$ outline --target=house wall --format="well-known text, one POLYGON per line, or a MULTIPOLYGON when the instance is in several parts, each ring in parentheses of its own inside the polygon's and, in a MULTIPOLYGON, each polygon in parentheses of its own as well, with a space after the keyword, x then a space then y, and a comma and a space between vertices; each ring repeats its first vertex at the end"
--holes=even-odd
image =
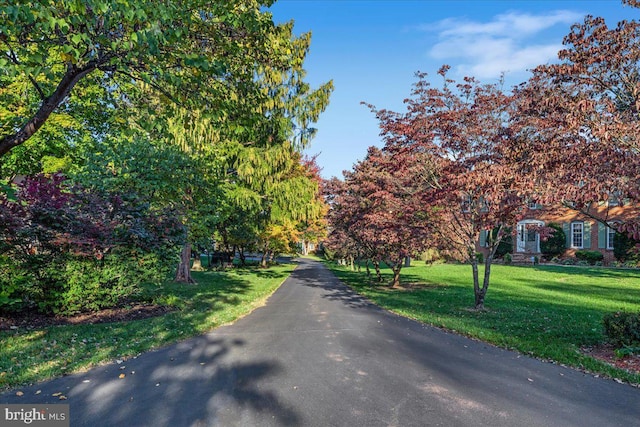
MULTIPOLYGON (((577 250, 589 250, 601 252, 604 257, 603 262, 607 265, 615 261, 613 249, 608 247, 606 226, 594 218, 605 219, 610 222, 624 222, 630 219, 640 217, 640 207, 631 205, 613 206, 606 204, 598 204, 590 208, 586 214, 563 206, 550 207, 539 205, 534 208, 529 208, 521 221, 532 220, 543 221, 545 225, 555 223, 561 226, 567 238, 565 243, 566 249, 563 257, 574 257, 577 250), (571 247, 571 223, 583 223, 583 248, 578 248, 571 247)), ((540 254, 536 252, 517 252, 517 238, 514 234, 512 251, 514 262, 529 262, 532 257, 540 254)), ((486 257, 488 250, 484 244, 487 233, 481 233, 479 241, 476 247, 478 252, 482 252, 486 257)))
MULTIPOLYGON (((554 223, 561 225, 567 237, 567 248, 564 256, 575 256, 575 252, 580 249, 598 251, 603 254, 605 264, 609 264, 615 260, 613 249, 607 248, 607 229, 605 225, 593 218, 607 219, 608 222, 624 221, 640 215, 640 209, 636 206, 627 205, 619 206, 612 206, 605 203, 595 205, 589 208, 586 215, 578 211, 565 207, 546 207, 538 205, 537 209, 529 209, 524 219, 533 219, 542 220, 545 224, 554 223), (584 235, 582 248, 571 247, 571 223, 582 223, 584 235)), ((514 254, 516 249, 514 240, 514 254)))

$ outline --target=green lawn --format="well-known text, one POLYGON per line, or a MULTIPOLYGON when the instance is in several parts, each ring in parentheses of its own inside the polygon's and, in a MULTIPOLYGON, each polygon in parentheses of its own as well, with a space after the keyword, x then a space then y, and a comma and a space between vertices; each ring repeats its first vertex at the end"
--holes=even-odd
MULTIPOLYGON (((640 311, 640 271, 634 270, 553 266, 510 266, 496 265, 492 267, 492 277, 485 304, 487 311, 481 312, 473 311, 473 285, 470 265, 439 264, 428 266, 416 261, 415 266, 402 270, 402 281, 416 284, 405 289, 395 290, 370 284, 363 269, 361 273, 350 271, 333 263, 326 263, 340 279, 377 304, 401 315, 540 358, 550 360, 640 384, 640 375, 633 375, 581 354, 579 348, 604 342, 602 319, 605 313, 622 310, 636 312, 640 311)), ((390 272, 385 270, 385 282, 390 282, 390 272)))
POLYGON ((157 302, 178 307, 175 311, 162 316, 137 321, 97 324, 55 326, 37 330, 20 329, 0 332, 0 390, 85 369, 91 366, 113 360, 135 355, 153 348, 182 340, 207 331, 245 315, 262 304, 279 286, 294 268, 295 264, 284 264, 266 270, 254 268, 228 270, 224 272, 193 272, 198 285, 187 285, 168 282, 161 286, 146 289, 147 296, 157 302))

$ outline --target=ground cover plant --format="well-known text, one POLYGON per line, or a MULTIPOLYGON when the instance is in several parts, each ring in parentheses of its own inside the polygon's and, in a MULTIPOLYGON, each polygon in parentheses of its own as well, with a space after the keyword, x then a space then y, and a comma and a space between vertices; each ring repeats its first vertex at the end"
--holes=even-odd
MULTIPOLYGON (((588 349, 606 343, 602 317, 611 312, 640 312, 640 270, 589 268, 558 266, 514 266, 494 265, 494 290, 483 311, 473 310, 474 302, 469 287, 472 282, 468 266, 451 264, 417 265, 403 270, 404 289, 394 289, 368 281, 366 273, 353 271, 333 263, 326 263, 341 280, 380 306, 407 317, 545 360, 552 361, 640 385, 640 374, 627 372, 588 355, 588 349)), ((383 269, 386 284, 391 282, 391 270, 383 269)))
POLYGON ((262 304, 279 286, 294 268, 295 264, 281 264, 268 269, 254 268, 240 268, 224 271, 193 272, 197 285, 187 285, 170 282, 147 288, 145 297, 158 304, 169 306, 173 309, 163 315, 134 321, 34 327, 6 328, 0 331, 0 390, 82 370, 94 365, 137 355, 144 351, 200 334, 241 317, 262 304))

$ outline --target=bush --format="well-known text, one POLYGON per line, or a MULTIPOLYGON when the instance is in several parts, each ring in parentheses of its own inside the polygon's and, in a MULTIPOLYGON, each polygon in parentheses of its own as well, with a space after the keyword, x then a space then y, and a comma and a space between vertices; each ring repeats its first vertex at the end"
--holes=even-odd
POLYGON ((482 264, 484 261, 484 254, 481 252, 477 252, 476 255, 476 259, 479 264, 482 264))
MULTIPOLYGON (((500 243, 499 243, 495 253, 495 257, 499 258, 503 258, 507 255, 513 253, 513 235, 511 234, 512 230, 511 228, 506 228, 504 231, 504 235, 500 243)), ((494 239, 496 238, 498 229, 497 228, 492 231, 492 236, 494 239)))
POLYGON ((582 250, 578 250, 575 254, 576 258, 579 260, 585 261, 589 263, 589 265, 594 265, 595 263, 604 259, 604 255, 598 251, 582 250))
POLYGON ((627 261, 640 261, 637 251, 635 251, 636 247, 640 242, 633 239, 629 238, 627 234, 620 233, 616 232, 614 236, 614 241, 613 243, 614 247, 613 251, 615 259, 623 263, 627 261))
POLYGON ((35 307, 43 313, 68 314, 111 306, 133 295, 141 283, 154 280, 166 274, 168 264, 175 262, 184 231, 178 216, 170 211, 152 211, 148 204, 133 195, 121 195, 87 190, 78 186, 67 186, 61 174, 50 177, 39 176, 26 179, 18 191, 16 201, 0 196, 0 218, 5 226, 0 228, 0 242, 10 242, 10 245, 0 245, 0 310, 14 311, 27 307, 35 307))
POLYGON ((603 318, 603 323, 605 335, 614 345, 621 346, 635 346, 640 345, 640 313, 620 312, 606 314, 603 318))
POLYGON ((512 255, 510 253, 506 253, 505 255, 504 253, 503 260, 505 265, 510 265, 512 262, 512 255))
POLYGON ((540 249, 545 259, 550 259, 562 255, 565 251, 566 240, 566 236, 562 228, 559 224, 551 223, 546 226, 554 230, 552 234, 545 240, 541 240, 540 245, 540 249))
POLYGON ((15 263, 7 256, 0 255, 0 311, 11 312, 19 311, 24 308, 25 302, 22 297, 21 291, 24 287, 28 279, 22 271, 16 267, 15 263))
POLYGON ((419 259, 429 265, 436 263, 442 262, 444 260, 443 259, 440 253, 437 249, 429 248, 431 249, 428 249, 424 252, 420 254, 419 259))

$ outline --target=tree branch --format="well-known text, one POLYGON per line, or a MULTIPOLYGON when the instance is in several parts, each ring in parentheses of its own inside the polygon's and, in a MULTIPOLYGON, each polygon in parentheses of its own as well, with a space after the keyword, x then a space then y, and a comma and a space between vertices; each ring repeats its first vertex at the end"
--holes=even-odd
POLYGON ((15 133, 0 139, 0 157, 9 152, 11 149, 24 143, 39 130, 53 112, 65 99, 78 81, 97 68, 98 63, 92 62, 83 68, 78 68, 73 65, 68 65, 66 72, 52 95, 44 99, 37 112, 15 133))

